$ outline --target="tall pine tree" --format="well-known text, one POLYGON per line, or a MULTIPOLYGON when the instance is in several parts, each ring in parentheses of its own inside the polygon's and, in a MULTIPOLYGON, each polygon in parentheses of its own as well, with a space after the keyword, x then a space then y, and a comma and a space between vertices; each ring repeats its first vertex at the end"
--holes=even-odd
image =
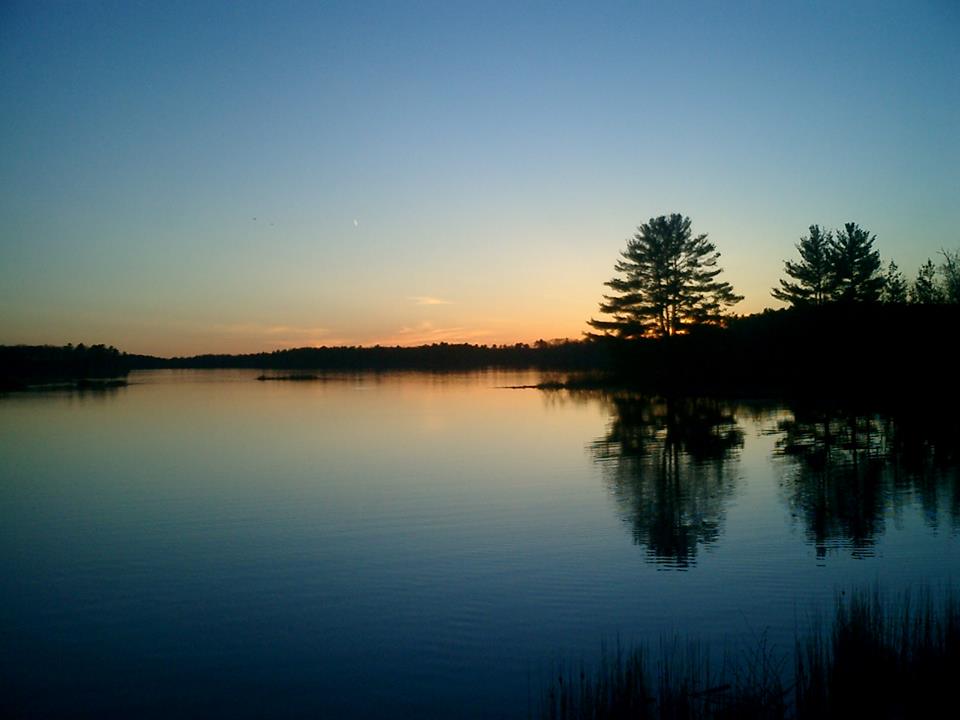
POLYGON ((832 240, 832 231, 823 232, 818 225, 810 225, 809 236, 802 237, 796 246, 801 258, 800 262, 785 261, 785 273, 794 280, 780 279, 780 287, 772 289, 772 296, 794 306, 821 305, 829 299, 831 287, 830 245, 832 240))
POLYGON ((928 259, 920 268, 918 272, 917 277, 911 289, 911 302, 918 304, 936 304, 944 302, 944 294, 937 281, 936 272, 936 268, 931 259, 928 259))
POLYGON ((879 300, 884 284, 884 278, 880 273, 881 261, 879 252, 872 247, 876 237, 854 223, 846 223, 843 230, 835 233, 829 245, 829 251, 831 270, 831 295, 834 300, 850 302, 875 302, 879 300))
POLYGON ((960 250, 951 252, 946 250, 941 250, 941 254, 945 257, 940 269, 943 277, 943 285, 944 301, 953 304, 960 304, 960 250))
POLYGON ((677 214, 653 218, 639 227, 614 268, 620 275, 605 283, 614 293, 605 296, 599 311, 612 316, 610 320, 589 320, 591 327, 622 338, 665 337, 683 333, 696 324, 722 324, 725 310, 742 299, 728 282, 717 280, 722 270, 718 265, 720 254, 704 234, 693 236, 690 218, 677 214))
POLYGON ((881 298, 884 303, 895 304, 901 304, 907 302, 908 289, 906 281, 902 273, 899 269, 895 262, 891 260, 888 265, 884 275, 884 284, 881 294, 881 298))

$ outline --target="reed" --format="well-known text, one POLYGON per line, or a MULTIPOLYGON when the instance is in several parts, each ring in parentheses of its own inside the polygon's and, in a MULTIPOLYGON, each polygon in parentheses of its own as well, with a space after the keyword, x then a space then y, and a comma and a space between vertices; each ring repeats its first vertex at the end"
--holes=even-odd
POLYGON ((840 594, 828 622, 813 618, 797 637, 792 666, 788 654, 773 647, 762 633, 746 651, 724 656, 717 667, 708 648, 694 641, 661 640, 653 652, 646 644, 626 650, 618 644, 613 650, 603 649, 594 669, 558 670, 543 694, 539 716, 546 720, 618 720, 627 718, 669 720, 727 719, 888 718, 931 717, 956 702, 953 683, 960 674, 960 602, 951 590, 936 597, 927 590, 887 598, 877 588, 840 594))

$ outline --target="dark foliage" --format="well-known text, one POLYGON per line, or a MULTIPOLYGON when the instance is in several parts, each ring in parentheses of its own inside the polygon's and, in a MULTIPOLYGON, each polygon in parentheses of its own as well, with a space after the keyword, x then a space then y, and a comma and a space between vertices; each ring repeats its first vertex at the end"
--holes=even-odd
POLYGON ((833 302, 876 302, 880 300, 891 303, 906 303, 906 282, 894 263, 890 263, 886 273, 881 272, 880 253, 873 247, 876 237, 854 223, 846 223, 842 230, 824 231, 817 225, 810 226, 808 236, 802 238, 796 247, 800 255, 800 262, 785 261, 785 271, 791 280, 780 279, 780 287, 771 290, 774 297, 797 308, 833 302))
POLYGON ((876 237, 854 223, 846 223, 843 229, 836 232, 829 244, 830 267, 831 277, 830 282, 832 299, 847 302, 878 302, 884 285, 884 278, 880 272, 881 262, 879 253, 873 246, 876 237))
POLYGON ((832 282, 830 248, 834 237, 831 231, 824 232, 818 225, 810 225, 809 235, 802 238, 796 246, 801 258, 799 262, 785 261, 785 272, 793 281, 780 279, 780 287, 772 290, 772 296, 793 306, 820 305, 830 299, 832 282))
POLYGON ((941 250, 944 260, 940 268, 943 279, 943 292, 945 302, 956 304, 960 304, 960 251, 953 251, 941 250))
POLYGON ((640 340, 610 344, 614 372, 607 384, 680 394, 711 393, 715 392, 791 396, 811 394, 815 396, 938 393, 957 394, 951 333, 946 328, 960 327, 960 307, 952 305, 929 306, 856 303, 836 303, 816 307, 792 308, 732 319, 726 328, 701 327, 687 335, 661 340, 640 340))
POLYGON ((75 346, 69 345, 61 347, 49 346, 0 346, 0 389, 19 389, 34 384, 95 378, 113 378, 126 376, 130 368, 127 357, 115 348, 102 345, 85 346, 81 343, 75 346))
POLYGON ((164 359, 130 355, 131 366, 139 368, 239 368, 291 370, 323 369, 340 371, 410 369, 437 370, 465 370, 491 367, 514 368, 564 369, 571 370, 608 367, 608 348, 605 342, 567 341, 539 341, 533 345, 521 344, 497 346, 441 343, 414 347, 335 347, 301 348, 242 355, 205 355, 164 359))
POLYGON ((602 378, 589 381, 595 386, 625 386, 676 395, 718 392, 775 395, 914 394, 919 390, 957 395, 951 328, 960 327, 960 306, 849 303, 770 311, 729 320, 728 327, 702 326, 691 328, 689 333, 668 338, 625 340, 606 338, 497 346, 443 343, 417 347, 329 347, 282 350, 266 353, 165 358, 125 354, 107 347, 0 346, 0 375, 8 388, 47 380, 122 376, 132 369, 175 368, 246 368, 264 370, 386 371, 395 369, 464 370, 499 367, 603 372, 602 378))
POLYGON ((718 279, 721 269, 718 264, 720 254, 704 234, 693 236, 690 218, 677 214, 653 218, 639 227, 614 269, 621 275, 605 283, 615 293, 604 297, 600 312, 612 316, 610 320, 589 320, 590 326, 620 338, 665 337, 680 334, 697 325, 722 323, 726 309, 744 298, 735 294, 731 285, 718 279))
POLYGON ((884 285, 881 292, 881 301, 888 303, 906 303, 908 300, 908 285, 902 273, 895 262, 891 260, 888 264, 886 271, 884 273, 884 285))
POLYGON ((609 369, 609 351, 607 342, 599 341, 539 341, 533 345, 521 344, 496 346, 441 343, 416 347, 336 347, 302 348, 241 355, 214 354, 189 357, 163 358, 125 353, 102 346, 0 346, 0 379, 5 389, 21 389, 29 385, 60 380, 124 376, 133 369, 191 368, 200 369, 227 368, 244 368, 264 370, 319 370, 342 371, 433 370, 437 371, 494 368, 577 370, 609 369))
POLYGON ((937 268, 929 258, 920 268, 911 289, 910 298, 913 303, 926 305, 944 303, 945 295, 937 279, 937 268))

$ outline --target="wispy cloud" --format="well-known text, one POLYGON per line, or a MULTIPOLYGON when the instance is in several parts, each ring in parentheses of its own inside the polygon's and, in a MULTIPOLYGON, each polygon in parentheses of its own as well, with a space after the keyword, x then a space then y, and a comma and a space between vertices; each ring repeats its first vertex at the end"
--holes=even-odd
POLYGON ((475 342, 490 335, 491 331, 484 329, 474 329, 462 327, 437 327, 428 320, 415 325, 401 327, 397 332, 390 336, 376 341, 382 345, 417 345, 444 342, 475 342))
POLYGON ((209 329, 211 334, 252 343, 260 342, 264 346, 284 348, 291 347, 341 344, 343 340, 339 338, 331 337, 329 328, 317 327, 294 326, 278 324, 236 323, 215 325, 209 329))
POLYGON ((319 335, 326 334, 329 329, 321 327, 307 327, 276 324, 244 323, 234 323, 232 324, 219 324, 212 326, 211 330, 215 333, 229 335, 240 334, 244 335, 259 334, 273 335, 282 334, 296 334, 319 335))
POLYGON ((446 305, 453 304, 452 301, 430 296, 414 296, 407 298, 417 305, 425 306, 432 305, 446 305))

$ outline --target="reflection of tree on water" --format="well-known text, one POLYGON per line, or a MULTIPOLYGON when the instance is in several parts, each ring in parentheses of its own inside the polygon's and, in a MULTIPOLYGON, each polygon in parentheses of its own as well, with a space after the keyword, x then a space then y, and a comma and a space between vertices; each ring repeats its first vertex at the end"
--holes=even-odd
POLYGON ((802 518, 808 538, 821 558, 830 550, 845 544, 851 546, 854 557, 871 555, 877 538, 884 533, 887 510, 898 511, 905 498, 918 497, 927 522, 935 527, 939 525, 939 510, 946 495, 953 527, 960 517, 960 497, 957 493, 956 421, 926 410, 917 414, 898 413, 890 415, 830 411, 796 406, 791 417, 777 423, 776 454, 789 460, 790 468, 784 481, 788 502, 795 516, 802 518))
POLYGON ((829 413, 800 409, 794 411, 793 418, 781 421, 777 429, 782 434, 776 443, 777 453, 796 461, 796 471, 788 481, 789 502, 794 513, 804 519, 809 540, 815 545, 818 557, 823 557, 829 547, 842 538, 852 544, 854 555, 861 556, 871 553, 875 536, 883 531, 883 510, 885 506, 885 494, 882 481, 887 453, 886 438, 874 418, 851 415, 838 417, 829 413))
POLYGON ((928 523, 935 527, 939 526, 941 506, 946 506, 952 530, 960 529, 960 417, 952 403, 941 402, 936 405, 902 410, 884 420, 884 430, 889 438, 890 451, 897 464, 897 479, 899 487, 906 487, 920 498, 928 523))
POLYGON ((705 399, 652 399, 633 396, 610 397, 612 418, 608 434, 591 445, 596 460, 605 468, 607 479, 624 516, 632 524, 634 541, 646 547, 648 556, 655 562, 683 568, 694 564, 698 547, 715 541, 720 534, 726 505, 736 481, 730 471, 728 459, 743 443, 743 434, 730 411, 717 401, 705 399))

